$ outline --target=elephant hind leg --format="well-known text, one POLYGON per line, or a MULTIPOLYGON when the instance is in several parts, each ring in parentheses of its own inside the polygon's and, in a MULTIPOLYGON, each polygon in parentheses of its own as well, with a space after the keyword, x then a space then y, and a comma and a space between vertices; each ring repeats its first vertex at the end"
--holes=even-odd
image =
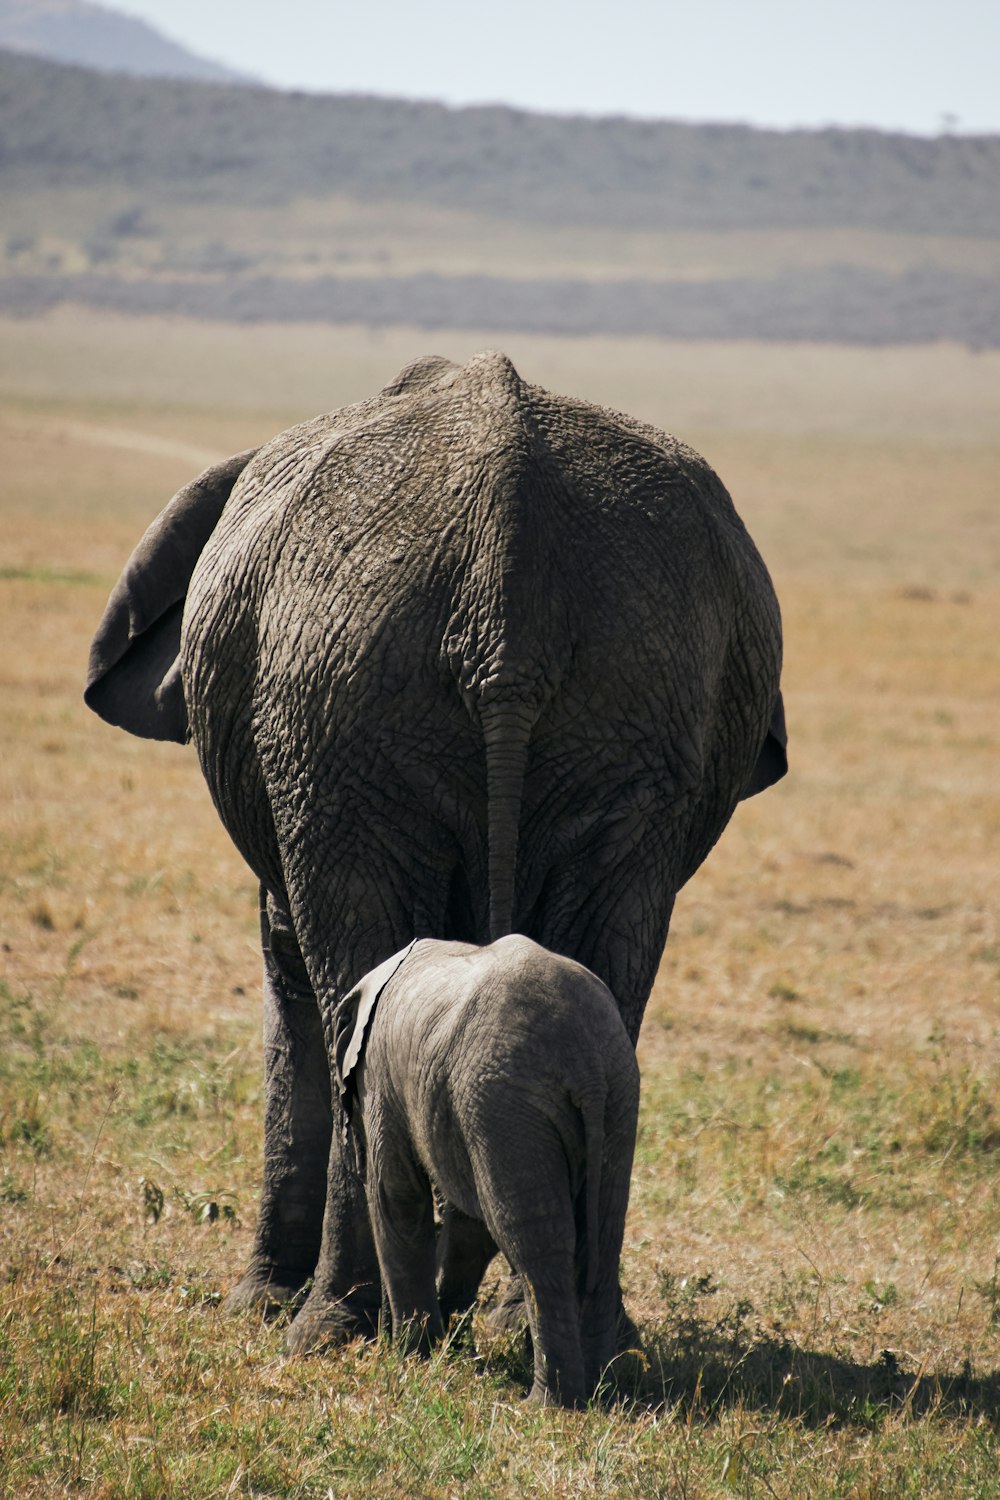
POLYGON ((521 1281, 534 1356, 534 1381, 528 1400, 533 1404, 581 1407, 587 1399, 580 1323, 576 1213, 568 1179, 566 1152, 559 1132, 544 1126, 520 1137, 524 1149, 490 1157, 478 1143, 473 1155, 478 1196, 486 1214, 490 1232, 521 1281), (532 1166, 525 1176, 525 1150, 532 1166))
MULTIPOLYGON (((480 942, 483 920, 477 920, 476 908, 467 873, 463 865, 459 864, 454 867, 449 883, 442 935, 448 939, 473 943, 480 942)), ((435 934, 438 929, 431 927, 429 931, 435 934)))
POLYGON ((442 1209, 442 1224, 438 1241, 438 1297, 443 1321, 446 1326, 452 1317, 461 1316, 471 1308, 476 1299, 483 1276, 498 1248, 484 1222, 466 1215, 448 1203, 442 1209))
POLYGON ((563 1241, 563 1226, 552 1225, 552 1244, 526 1250, 519 1246, 517 1267, 526 1288, 526 1307, 534 1354, 534 1379, 528 1399, 530 1404, 576 1407, 584 1406, 589 1394, 586 1385, 576 1289, 576 1261, 572 1239, 568 1244, 563 1241))
POLYGON ((320 1250, 331 1138, 331 1106, 328 1064, 320 1014, 290 919, 282 905, 262 889, 259 909, 263 957, 265 1100, 265 1150, 264 1179, 254 1245, 247 1270, 227 1299, 226 1310, 235 1313, 252 1308, 272 1314, 296 1299, 304 1283, 312 1276, 320 1250))
POLYGON ((400 1341, 406 1351, 426 1354, 443 1336, 444 1328, 436 1290, 436 1236, 431 1185, 416 1162, 386 1161, 373 1153, 368 1165, 368 1206, 380 1271, 391 1314, 393 1337, 400 1341))
POLYGON ((654 830, 639 847, 617 864, 601 863, 599 883, 592 884, 593 870, 586 869, 587 882, 580 881, 580 866, 549 875, 531 917, 528 935, 554 952, 564 954, 591 969, 611 990, 633 1047, 637 1041, 643 1014, 664 951, 678 883, 671 874, 677 860, 667 857, 654 830))

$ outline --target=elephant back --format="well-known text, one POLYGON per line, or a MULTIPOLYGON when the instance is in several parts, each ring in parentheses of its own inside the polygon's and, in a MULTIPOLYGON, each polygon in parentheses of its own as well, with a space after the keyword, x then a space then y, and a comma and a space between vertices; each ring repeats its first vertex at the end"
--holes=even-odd
POLYGON ((684 445, 619 413, 557 396, 524 382, 506 357, 488 352, 461 368, 439 359, 421 361, 371 400, 282 434, 253 458, 193 570, 183 628, 184 691, 205 774, 227 826, 262 878, 314 880, 305 844, 336 848, 359 868, 355 904, 373 851, 412 872, 424 907, 396 920, 387 954, 418 932, 479 941, 531 925, 533 911, 551 902, 553 871, 625 850, 660 827, 674 882, 706 852, 754 776, 778 693, 780 622, 769 578, 724 488, 705 461, 684 445))

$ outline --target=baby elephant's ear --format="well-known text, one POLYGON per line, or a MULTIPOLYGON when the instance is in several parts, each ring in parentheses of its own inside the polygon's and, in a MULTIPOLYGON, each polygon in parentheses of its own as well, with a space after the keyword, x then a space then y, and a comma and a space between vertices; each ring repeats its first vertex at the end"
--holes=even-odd
POLYGON ((767 735, 749 783, 743 794, 744 799, 761 792, 782 778, 788 770, 787 749, 787 735, 782 694, 779 692, 772 714, 767 735))
POLYGON ((338 1005, 333 1020, 335 1070, 340 1093, 346 1116, 350 1117, 350 1107, 357 1081, 356 1071, 361 1060, 369 1024, 379 998, 386 986, 411 952, 417 940, 413 940, 409 945, 366 974, 338 1005))
POLYGON ((111 595, 92 644, 84 698, 89 707, 107 721, 141 737, 185 742, 189 736, 179 663, 181 621, 187 589, 197 560, 213 531, 236 481, 257 450, 248 450, 208 469, 177 493, 151 525, 133 553, 111 595))

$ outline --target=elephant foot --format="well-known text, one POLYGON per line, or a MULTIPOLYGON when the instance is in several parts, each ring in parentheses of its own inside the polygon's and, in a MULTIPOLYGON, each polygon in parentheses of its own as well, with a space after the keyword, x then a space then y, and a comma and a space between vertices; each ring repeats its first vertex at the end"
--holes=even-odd
POLYGON ((304 1300, 306 1287, 311 1273, 305 1273, 299 1276, 279 1269, 267 1270, 251 1266, 225 1299, 222 1310, 226 1315, 236 1316, 252 1311, 269 1321, 287 1312, 294 1313, 304 1300))
POLYGON ((288 1330, 286 1337, 286 1351, 292 1355, 302 1355, 345 1344, 359 1337, 369 1339, 377 1336, 381 1304, 367 1301, 356 1295, 339 1299, 318 1297, 314 1290, 307 1298, 288 1330))
POLYGON ((627 1353, 641 1351, 641 1341, 638 1328, 625 1309, 623 1301, 619 1300, 616 1333, 616 1354, 621 1355, 627 1353))
POLYGON ((542 1383, 536 1379, 523 1402, 524 1407, 559 1408, 571 1410, 579 1410, 585 1408, 588 1403, 582 1392, 578 1390, 561 1390, 542 1383))
POLYGON ((623 1397, 636 1396, 641 1389, 648 1364, 637 1327, 619 1303, 615 1340, 615 1351, 611 1360, 592 1375, 594 1400, 603 1404, 611 1403, 623 1397))

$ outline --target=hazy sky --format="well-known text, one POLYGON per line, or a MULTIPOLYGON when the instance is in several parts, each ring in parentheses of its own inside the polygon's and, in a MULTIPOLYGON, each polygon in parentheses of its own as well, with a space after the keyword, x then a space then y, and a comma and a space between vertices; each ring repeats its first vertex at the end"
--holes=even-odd
POLYGON ((354 0, 107 0, 114 8, 141 16, 189 48, 278 86, 327 91, 370 92, 459 103, 502 102, 539 110, 746 122, 772 126, 865 125, 933 134, 943 128, 1000 133, 1000 0, 686 0, 354 0))

